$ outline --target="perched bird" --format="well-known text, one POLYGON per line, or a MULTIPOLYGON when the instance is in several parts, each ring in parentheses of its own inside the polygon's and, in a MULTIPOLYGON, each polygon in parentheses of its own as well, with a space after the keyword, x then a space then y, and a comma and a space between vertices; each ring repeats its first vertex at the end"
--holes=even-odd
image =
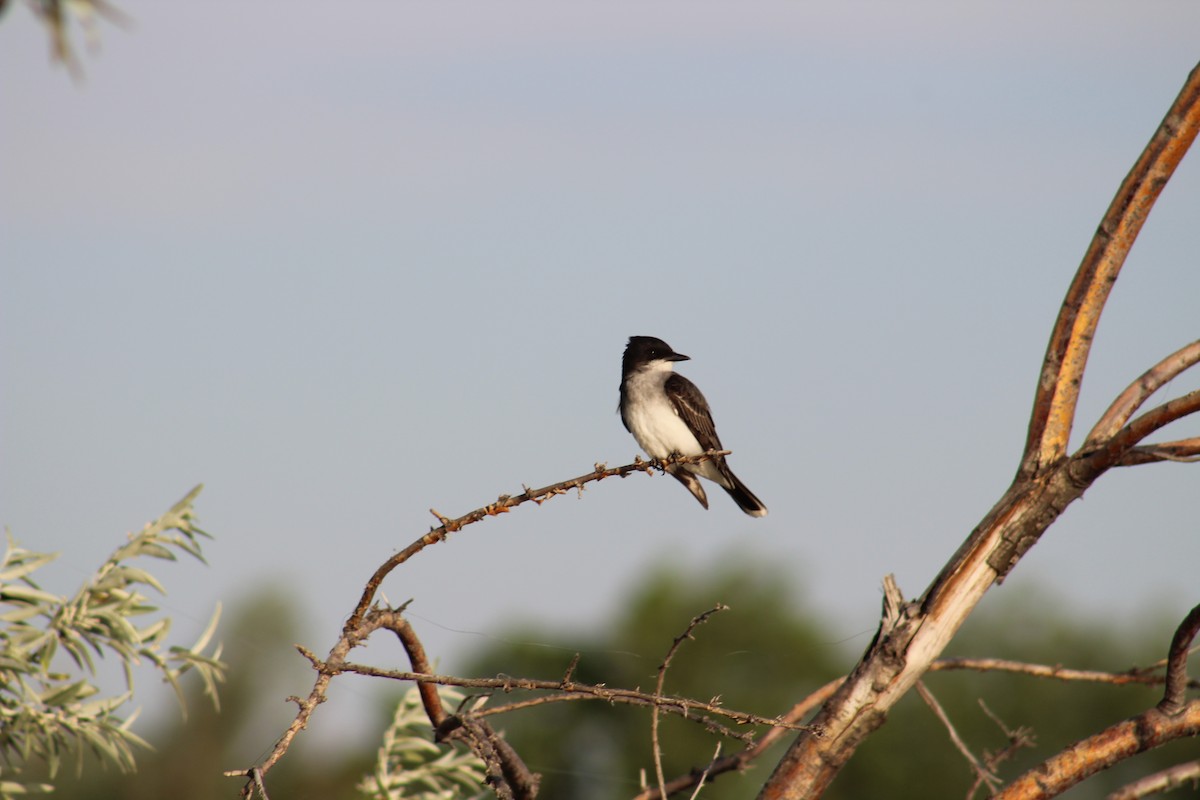
MULTIPOLYGON (((676 353, 661 339, 645 336, 631 336, 623 354, 619 410, 625 427, 649 456, 660 460, 675 455, 692 456, 711 450, 723 449, 716 432, 709 407, 702 393, 691 381, 673 371, 675 362, 689 360, 688 356, 676 353)), ((703 477, 720 485, 746 514, 756 517, 767 515, 767 508, 731 471, 722 455, 696 464, 672 464, 666 470, 687 488, 707 510, 707 495, 696 476, 703 477)))

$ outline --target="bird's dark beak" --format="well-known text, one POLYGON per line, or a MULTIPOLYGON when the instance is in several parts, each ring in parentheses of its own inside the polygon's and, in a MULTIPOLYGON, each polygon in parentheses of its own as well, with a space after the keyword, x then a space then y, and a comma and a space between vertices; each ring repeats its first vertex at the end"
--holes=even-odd
POLYGON ((674 361, 685 361, 690 360, 691 357, 677 353, 673 353, 669 358, 669 360, 674 361))

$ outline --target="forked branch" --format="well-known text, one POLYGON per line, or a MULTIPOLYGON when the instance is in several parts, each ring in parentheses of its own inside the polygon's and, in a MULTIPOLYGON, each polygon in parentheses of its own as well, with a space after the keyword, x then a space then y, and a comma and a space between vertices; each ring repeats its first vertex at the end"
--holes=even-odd
MULTIPOLYGON (((1140 444, 1147 435, 1200 408, 1198 392, 1170 401, 1129 421, 1155 384, 1193 358, 1186 348, 1159 364, 1143 388, 1116 402, 1101 424, 1101 432, 1117 428, 1108 438, 1098 437, 1086 451, 1066 457, 1083 373, 1102 309, 1128 253, 1156 198, 1200 131, 1200 69, 1193 69, 1177 98, 1114 198, 1074 277, 1052 332, 1039 378, 1024 453, 1014 482, 954 555, 917 602, 903 604, 894 619, 885 618, 874 641, 845 682, 819 712, 812 725, 824 735, 801 733, 758 796, 765 800, 796 800, 819 797, 868 735, 885 721, 888 711, 929 668, 991 586, 1006 575, 1066 507, 1078 499, 1098 476, 1114 465, 1159 460, 1171 451, 1140 444)), ((1175 442, 1167 446, 1187 451, 1186 442, 1175 442)))
POLYGON ((1021 470, 1029 478, 1066 456, 1084 370, 1097 326, 1110 291, 1143 224, 1164 187, 1200 130, 1200 66, 1192 71, 1170 111, 1119 188, 1088 249, 1068 291, 1049 341, 1038 384, 1021 470))
POLYGON ((1084 450, 1092 449, 1109 440, 1127 423, 1150 396, 1191 367, 1200 362, 1200 340, 1196 340, 1171 354, 1152 367, 1131 384, 1117 397, 1090 432, 1083 446, 1084 450))

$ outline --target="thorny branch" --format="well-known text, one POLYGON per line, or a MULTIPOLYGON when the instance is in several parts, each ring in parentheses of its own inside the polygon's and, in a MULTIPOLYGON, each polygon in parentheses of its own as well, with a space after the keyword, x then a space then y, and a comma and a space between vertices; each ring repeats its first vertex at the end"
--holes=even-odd
MULTIPOLYGON (((1001 784, 999 778, 982 764, 980 760, 972 753, 957 731, 945 710, 925 685, 923 681, 918 681, 915 686, 919 696, 931 709, 947 731, 953 745, 963 756, 977 776, 976 785, 983 783, 993 790, 1001 784)), ((968 797, 974 794, 973 788, 968 797)))
MULTIPOLYGON (((520 691, 549 691, 562 693, 532 700, 473 712, 477 717, 489 717, 550 702, 593 699, 608 702, 654 707, 689 718, 697 712, 723 717, 738 725, 754 725, 778 727, 795 731, 804 730, 805 726, 788 722, 785 717, 769 717, 724 708, 718 704, 686 698, 594 684, 511 677, 473 678, 384 669, 367 665, 343 662, 335 668, 338 673, 351 673, 371 677, 503 692, 520 691)), ((731 732, 732 738, 743 738, 731 732)))
MULTIPOLYGON (((384 562, 369 579, 360 600, 344 625, 342 633, 323 662, 303 648, 298 648, 313 664, 318 675, 308 696, 304 698, 292 697, 298 707, 297 715, 262 762, 249 768, 224 772, 225 776, 249 778, 241 793, 247 798, 260 791, 263 777, 287 751, 300 731, 304 730, 317 706, 324 702, 331 678, 347 670, 347 655, 378 628, 392 624, 391 610, 374 608, 375 614, 368 614, 382 581, 397 567, 428 546, 445 540, 449 534, 488 517, 506 513, 512 508, 531 501, 539 505, 552 497, 565 494, 573 490, 581 492, 587 484, 611 477, 623 477, 636 472, 664 472, 669 465, 699 463, 720 455, 727 455, 730 451, 711 451, 695 456, 680 456, 646 462, 638 457, 630 464, 615 468, 597 463, 592 472, 538 489, 528 489, 516 496, 502 495, 496 501, 454 519, 447 518, 433 511, 442 523, 384 562)), ((422 699, 435 727, 445 719, 438 700, 422 689, 422 699)), ((416 675, 428 670, 417 641, 417 648, 409 650, 410 659, 417 658, 413 665, 416 675)), ((487 733, 475 728, 475 743, 485 750, 489 743, 496 749, 496 742, 489 742, 487 733)), ((397 635, 408 648, 403 626, 395 625, 397 635)))
POLYGON ((636 472, 664 472, 669 465, 701 463, 716 456, 728 455, 731 451, 711 451, 695 456, 679 456, 661 460, 644 461, 639 456, 630 464, 611 469, 598 462, 592 472, 538 489, 525 488, 524 492, 515 496, 501 495, 495 502, 476 509, 457 518, 450 519, 431 509, 431 513, 442 523, 384 562, 367 582, 360 600, 344 626, 344 635, 356 626, 371 604, 383 580, 397 567, 428 546, 446 539, 449 534, 488 517, 506 513, 515 507, 530 501, 540 505, 552 497, 566 494, 573 490, 582 492, 586 484, 612 477, 623 477, 636 472))
MULTIPOLYGON (((683 642, 693 638, 692 634, 695 629, 709 618, 715 614, 728 609, 724 604, 717 604, 715 607, 693 618, 683 633, 675 638, 658 668, 655 695, 661 697, 663 693, 666 672, 675 654, 683 642)), ((651 710, 651 739, 657 782, 661 794, 666 795, 664 773, 662 768, 661 751, 658 732, 659 714, 659 707, 656 703, 651 710)))
MULTIPOLYGON (((983 763, 988 773, 995 774, 1001 764, 1011 758, 1022 748, 1034 747, 1036 743, 1032 730, 1024 727, 1010 729, 980 698, 979 705, 984 712, 1000 729, 1008 740, 1007 745, 998 751, 992 752, 985 750, 983 756, 983 763)), ((978 778, 967 793, 968 800, 972 800, 975 794, 984 782, 982 778, 978 778)))

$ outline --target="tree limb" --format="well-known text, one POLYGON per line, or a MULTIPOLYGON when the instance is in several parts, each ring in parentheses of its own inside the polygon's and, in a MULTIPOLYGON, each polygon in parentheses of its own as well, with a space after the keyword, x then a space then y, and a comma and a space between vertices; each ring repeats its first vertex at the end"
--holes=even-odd
POLYGON ((1184 703, 1176 715, 1168 715, 1155 708, 1112 726, 1067 748, 1020 777, 994 796, 994 800, 1046 800, 1060 794, 1090 776, 1132 756, 1176 739, 1200 734, 1200 699, 1184 703))
POLYGON ((1099 443, 1110 440, 1125 425, 1152 394, 1185 371, 1200 361, 1200 339, 1176 351, 1145 372, 1118 396, 1089 433, 1083 446, 1084 450, 1095 448, 1099 443))
POLYGON ((597 463, 593 472, 537 489, 526 488, 523 493, 515 496, 501 495, 496 502, 483 506, 454 519, 432 512, 442 523, 384 562, 369 579, 358 603, 344 625, 344 633, 354 628, 366 612, 384 579, 397 567, 428 546, 446 539, 449 534, 488 517, 502 514, 521 504, 532 501, 539 505, 552 497, 565 494, 572 490, 582 491, 586 484, 612 477, 624 477, 635 472, 665 471, 666 467, 675 464, 697 464, 717 456, 728 455, 731 451, 710 451, 696 456, 678 456, 647 462, 638 457, 630 464, 610 469, 604 464, 597 463))
MULTIPOLYGON (((674 639, 657 671, 655 696, 662 697, 666 672, 675 654, 683 642, 693 638, 693 631, 715 614, 728 609, 724 604, 718 604, 711 609, 693 618, 683 633, 674 639)), ((661 795, 666 796, 664 771, 662 767, 661 750, 658 732, 659 724, 659 706, 656 702, 651 708, 651 742, 657 782, 661 795)))
POLYGON ((1141 228, 1157 198, 1200 130, 1200 66, 1192 70, 1175 103, 1119 188, 1088 249, 1068 291, 1049 342, 1035 395, 1034 408, 1020 473, 1029 478, 1066 455, 1083 373, 1099 319, 1108 295, 1141 228))
MULTIPOLYGON (((622 477, 637 472, 662 472, 672 464, 699 463, 719 455, 727 455, 730 451, 712 451, 693 456, 680 456, 648 462, 636 457, 633 463, 612 469, 598 463, 592 472, 538 489, 529 489, 517 496, 502 495, 494 502, 454 519, 438 516, 442 523, 384 562, 369 579, 358 603, 345 624, 341 635, 323 662, 302 648, 298 648, 313 664, 318 673, 312 689, 306 698, 293 698, 299 707, 297 715, 262 762, 249 768, 226 771, 224 776, 249 778, 242 791, 242 797, 251 797, 266 774, 288 750, 296 735, 306 727, 316 707, 325 701, 329 684, 333 677, 343 671, 347 655, 383 624, 384 617, 368 618, 368 611, 383 580, 397 567, 428 546, 444 540, 451 533, 480 520, 507 512, 512 508, 530 501, 540 504, 552 497, 568 493, 572 488, 581 492, 586 484, 610 477, 622 477)), ((422 692, 427 711, 432 701, 422 692)))
POLYGON ((1108 795, 1107 800, 1139 800, 1150 795, 1168 791, 1178 788, 1189 782, 1195 785, 1200 782, 1200 759, 1180 764, 1137 780, 1108 795))
POLYGON ((1118 191, 1072 282, 1052 333, 1038 383, 1025 449, 1015 481, 962 545, 917 603, 904 604, 895 620, 883 619, 877 636, 845 682, 812 721, 815 729, 823 734, 801 733, 758 795, 763 800, 797 800, 820 797, 867 736, 884 722, 889 709, 911 688, 942 651, 993 583, 1003 578, 1066 507, 1079 498, 1091 483, 1152 431, 1192 411, 1200 399, 1186 396, 1141 415, 1094 451, 1066 458, 1081 380, 1094 332, 1109 291, 1150 208, 1200 129, 1200 69, 1193 69, 1174 104, 1118 191))
POLYGON ((1187 670, 1187 662, 1191 643, 1200 630, 1200 603, 1189 612, 1189 613, 1177 628, 1169 649, 1164 695, 1158 706, 1158 710, 1168 715, 1173 715, 1179 712, 1184 703, 1184 695, 1189 685, 1187 670))

